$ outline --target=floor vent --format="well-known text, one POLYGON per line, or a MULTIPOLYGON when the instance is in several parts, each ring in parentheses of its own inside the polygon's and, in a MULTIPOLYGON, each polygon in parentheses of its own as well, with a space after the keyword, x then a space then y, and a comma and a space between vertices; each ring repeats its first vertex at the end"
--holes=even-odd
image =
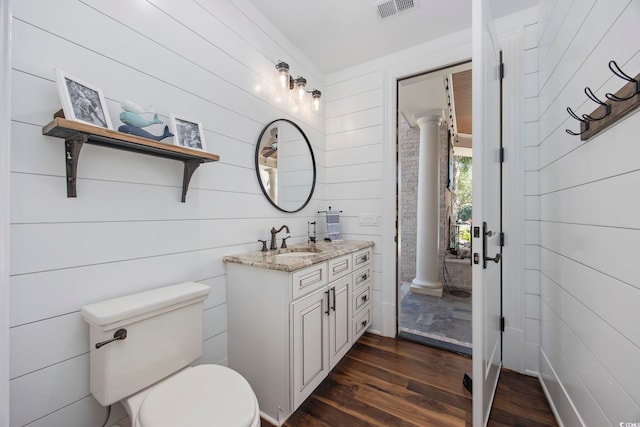
POLYGON ((389 18, 403 12, 405 12, 415 8, 417 0, 385 0, 380 2, 375 3, 379 19, 382 20, 389 18))

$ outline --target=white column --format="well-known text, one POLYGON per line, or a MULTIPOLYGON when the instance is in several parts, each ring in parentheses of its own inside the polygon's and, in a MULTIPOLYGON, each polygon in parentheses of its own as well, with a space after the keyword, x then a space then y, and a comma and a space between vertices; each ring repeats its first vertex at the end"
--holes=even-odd
POLYGON ((274 203, 278 204, 277 179, 277 168, 267 168, 269 188, 268 192, 271 199, 274 203))
POLYGON ((439 143, 438 136, 439 124, 442 116, 440 111, 434 111, 418 117, 416 121, 420 130, 418 185, 417 220, 416 277, 412 280, 411 292, 442 297, 443 287, 439 279, 439 268, 440 264, 439 255, 439 143))

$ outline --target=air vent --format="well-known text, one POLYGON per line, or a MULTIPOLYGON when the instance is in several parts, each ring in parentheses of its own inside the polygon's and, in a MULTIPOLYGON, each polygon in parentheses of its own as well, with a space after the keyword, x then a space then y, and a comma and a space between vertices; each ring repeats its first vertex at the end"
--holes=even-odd
POLYGON ((396 6, 399 13, 413 8, 415 7, 414 1, 412 0, 395 0, 396 6))
POLYGON ((380 2, 374 3, 377 9, 377 13, 380 20, 383 20, 415 8, 416 6, 416 0, 385 0, 380 2))

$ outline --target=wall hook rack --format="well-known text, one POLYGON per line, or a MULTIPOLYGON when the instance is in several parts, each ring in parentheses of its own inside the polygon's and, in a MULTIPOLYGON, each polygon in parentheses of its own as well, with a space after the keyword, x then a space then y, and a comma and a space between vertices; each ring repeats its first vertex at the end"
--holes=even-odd
POLYGON ((581 123, 581 131, 578 133, 574 132, 569 129, 565 129, 566 132, 571 135, 576 136, 582 135, 585 132, 589 130, 589 122, 586 120, 580 117, 569 107, 567 107, 567 111, 570 115, 573 118, 581 123))
POLYGON ((607 100, 604 102, 597 97, 589 87, 585 87, 584 92, 590 100, 598 104, 597 108, 589 114, 584 114, 580 117, 568 106, 567 111, 571 117, 580 122, 580 131, 576 132, 566 129, 567 133, 574 136, 580 136, 581 141, 585 141, 609 127, 639 107, 640 107, 640 73, 635 77, 631 77, 622 70, 614 60, 610 60, 608 64, 609 68, 614 75, 619 78, 628 82, 614 94, 610 93, 605 94, 607 100))
POLYGON ((593 92, 589 87, 585 87, 584 91, 588 98, 600 105, 605 107, 605 113, 601 117, 597 118, 591 116, 587 114, 583 114, 582 116, 585 120, 590 121, 597 121, 601 120, 605 118, 611 114, 611 105, 607 104, 596 97, 596 96, 593 92))
POLYGON ((629 100, 640 93, 640 73, 636 78, 632 78, 622 71, 616 62, 612 60, 609 63, 609 67, 613 74, 620 78, 629 82, 634 86, 634 90, 632 94, 628 96, 624 97, 620 97, 616 95, 609 93, 605 95, 610 100, 618 102, 629 100))

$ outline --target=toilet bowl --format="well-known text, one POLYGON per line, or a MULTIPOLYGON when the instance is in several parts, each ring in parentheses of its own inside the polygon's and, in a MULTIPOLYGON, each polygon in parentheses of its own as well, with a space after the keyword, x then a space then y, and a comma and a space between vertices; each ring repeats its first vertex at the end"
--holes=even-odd
POLYGON ((142 391, 122 400, 122 402, 132 421, 132 427, 173 427, 177 426, 200 427, 223 426, 260 427, 260 416, 256 398, 249 384, 240 374, 229 368, 218 365, 199 365, 194 367, 188 367, 164 380, 147 388, 142 391))
POLYGON ((132 427, 260 427, 260 417, 257 399, 248 382, 237 372, 224 366, 208 364, 188 366, 202 356, 203 303, 210 291, 209 287, 198 283, 188 282, 92 304, 82 308, 83 316, 90 326, 90 390, 94 397, 105 407, 120 400, 129 415, 132 427))

